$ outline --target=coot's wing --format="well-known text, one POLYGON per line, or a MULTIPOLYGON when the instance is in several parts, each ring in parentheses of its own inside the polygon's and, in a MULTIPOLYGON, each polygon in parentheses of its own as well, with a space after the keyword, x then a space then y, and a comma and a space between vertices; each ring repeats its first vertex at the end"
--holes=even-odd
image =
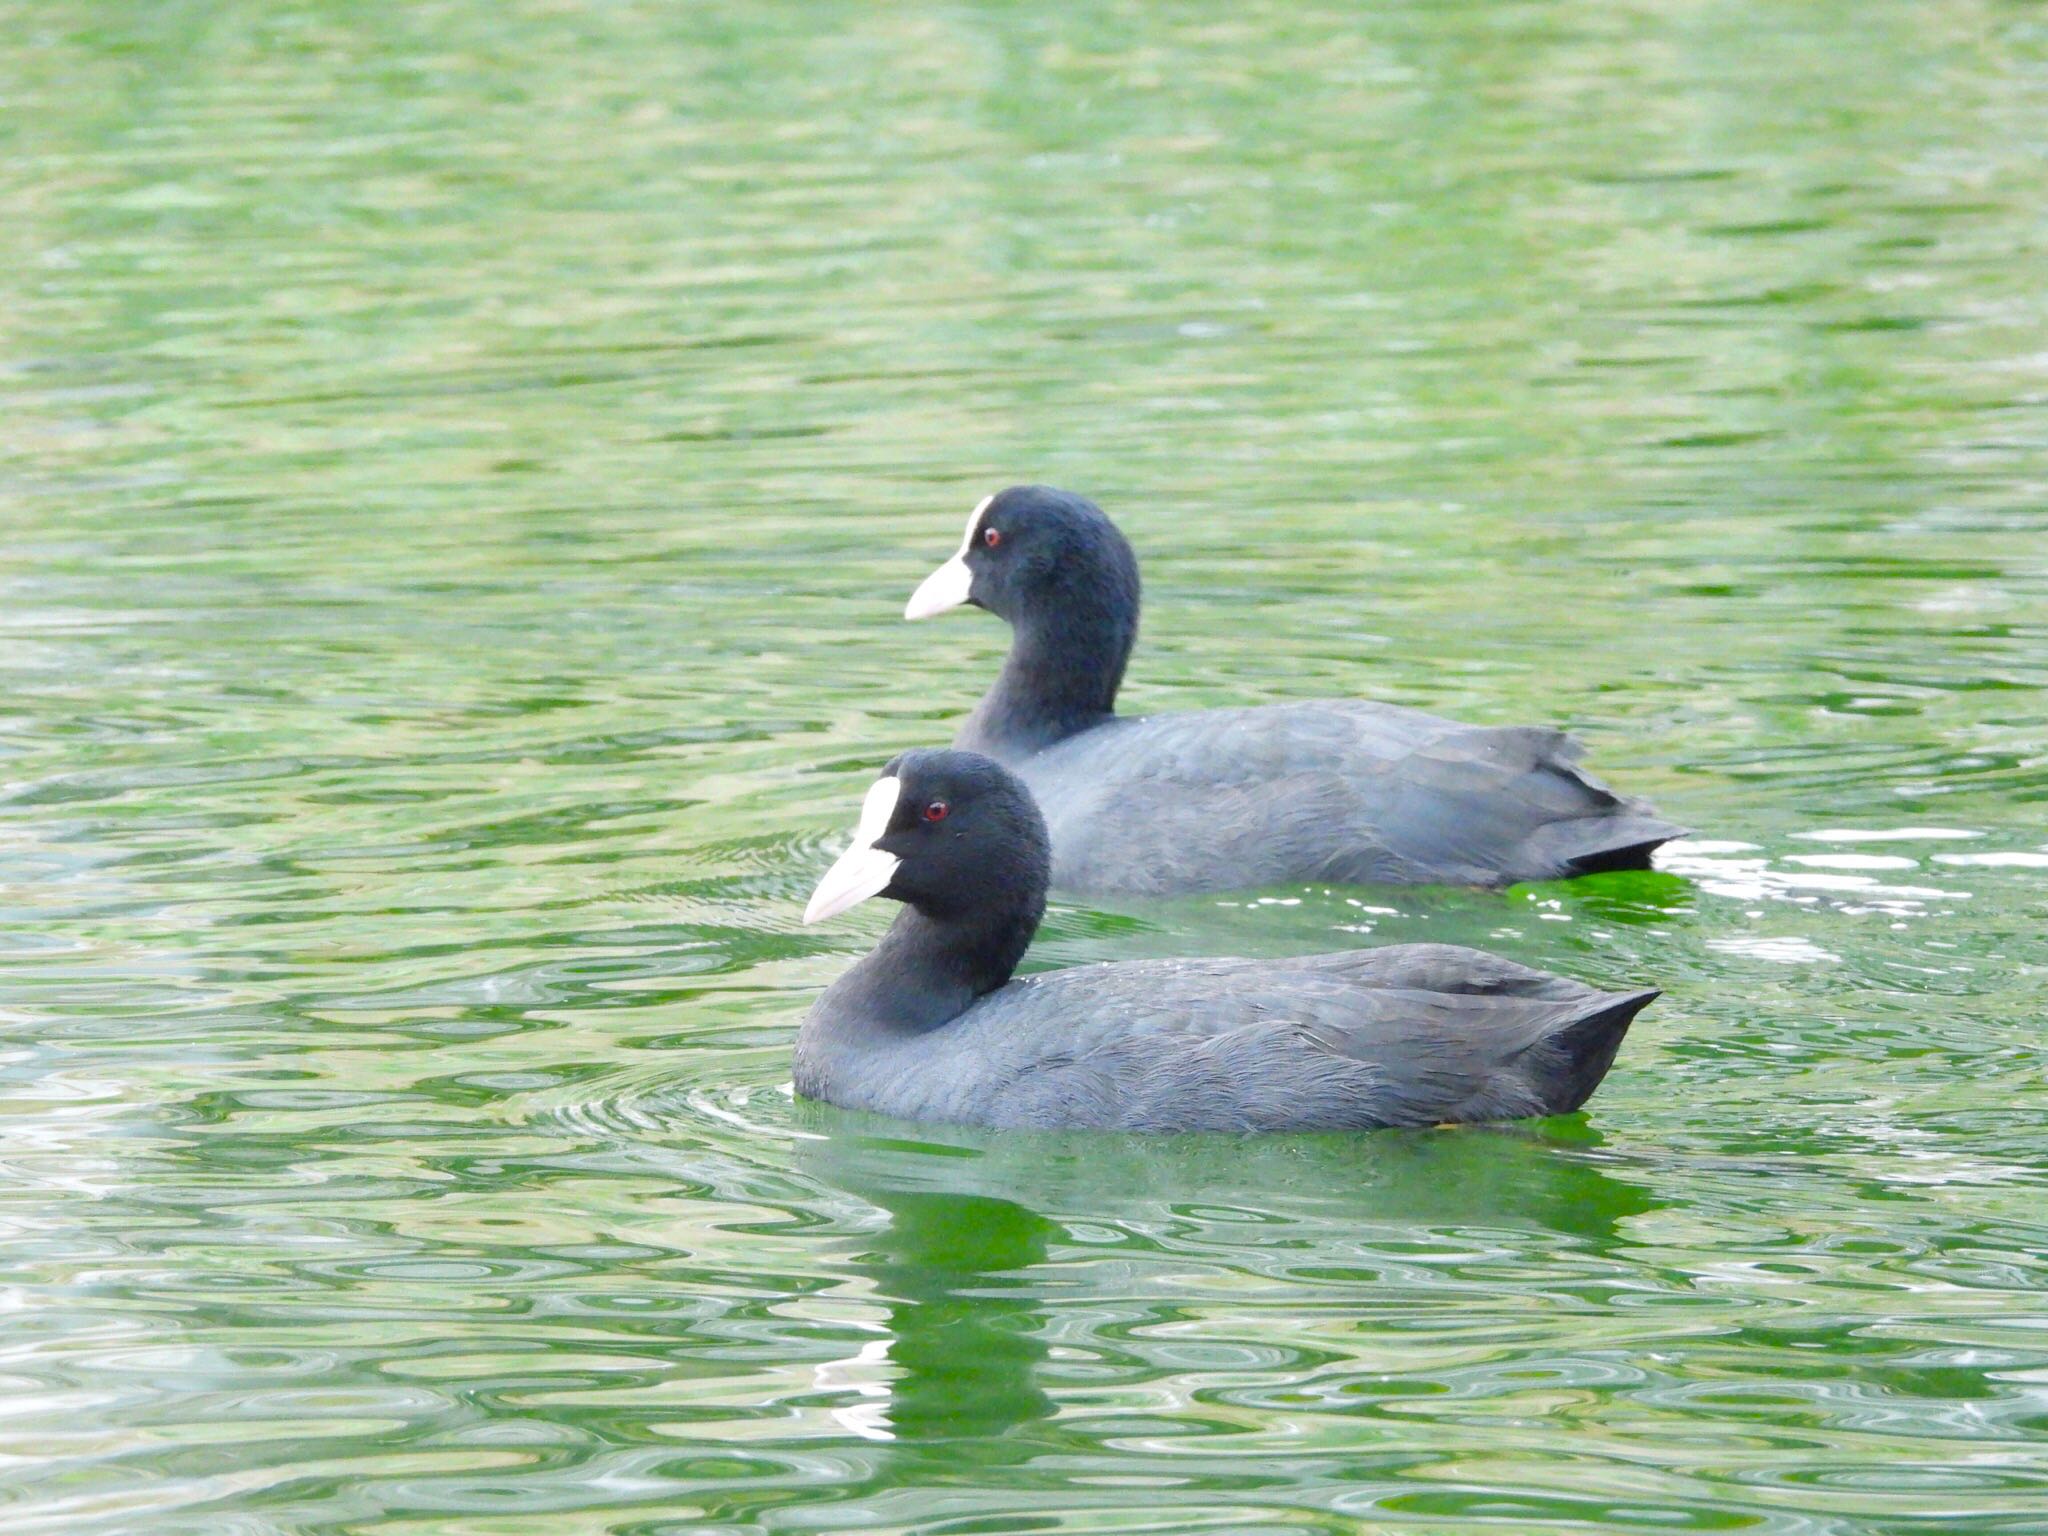
POLYGON ((1577 769, 1578 745, 1558 731, 1470 727, 1413 710, 1361 701, 1319 701, 1251 709, 1212 710, 1112 722, 1064 741, 1016 765, 1046 814, 1055 847, 1055 883, 1068 889, 1162 893, 1295 882, 1500 884, 1647 864, 1650 849, 1683 831, 1577 769))
POLYGON ((1142 1130, 1330 1130, 1514 1118, 1575 1110, 1604 1076, 1629 1022, 1654 993, 1610 994, 1451 946, 1399 946, 1280 962, 1241 960, 1153 961, 1078 968, 1027 978, 981 1000, 946 1044, 982 1061, 1000 1052, 1007 1068, 983 1086, 981 1103, 991 1124, 1093 1125, 1142 1130))
POLYGON ((1481 728, 1422 717, 1435 730, 1421 729, 1414 748, 1388 780, 1391 797, 1363 807, 1398 856, 1418 867, 1487 871, 1478 884, 1556 878, 1621 868, 1646 868, 1653 848, 1684 833, 1684 828, 1659 818, 1643 801, 1620 796, 1578 766, 1584 748, 1565 733, 1545 728, 1481 728))

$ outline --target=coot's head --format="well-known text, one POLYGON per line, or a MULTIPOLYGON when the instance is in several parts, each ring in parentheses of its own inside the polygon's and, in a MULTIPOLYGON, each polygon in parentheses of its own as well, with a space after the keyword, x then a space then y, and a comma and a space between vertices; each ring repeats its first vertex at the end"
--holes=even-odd
POLYGON ((867 793, 852 844, 820 881, 803 915, 807 924, 834 916, 876 894, 904 902, 939 920, 970 919, 982 914, 1036 927, 1050 875, 1049 839, 1043 819, 1023 782, 993 760, 975 753, 947 750, 914 750, 893 759, 867 793))
POLYGON ((970 516, 961 549, 918 587, 905 608, 905 617, 915 621, 970 602, 1015 623, 1036 613, 1066 615, 1079 606, 1127 615, 1134 626, 1140 592, 1136 560, 1127 541, 1095 503, 1075 494, 1036 485, 1011 487, 984 499, 970 516))

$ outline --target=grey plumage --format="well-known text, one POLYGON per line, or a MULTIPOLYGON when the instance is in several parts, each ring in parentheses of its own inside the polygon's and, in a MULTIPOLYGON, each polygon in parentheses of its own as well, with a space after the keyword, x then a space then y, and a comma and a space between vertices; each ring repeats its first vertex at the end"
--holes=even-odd
POLYGON ((1603 1078, 1632 1019, 1655 992, 1606 993, 1469 948, 1415 944, 1281 960, 1187 959, 1107 964, 1010 979, 1042 913, 1050 861, 1045 826, 1019 778, 985 756, 955 751, 907 752, 888 765, 863 811, 863 833, 821 882, 812 906, 824 916, 869 893, 906 903, 879 945, 829 987, 806 1018, 795 1047, 794 1085, 806 1097, 908 1119, 1004 1127, 1297 1131, 1361 1129, 1548 1115, 1577 1109, 1603 1078))
POLYGON ((1350 699, 1114 720, 1009 761, 1045 813, 1052 838, 1055 887, 1078 893, 1168 894, 1301 882, 1506 884, 1647 864, 1649 850, 1682 831, 1636 800, 1624 799, 1578 768, 1579 744, 1553 729, 1472 727, 1402 707, 1350 699))
POLYGON ((1143 961, 1076 968, 1014 980, 981 998, 940 1029, 900 1034, 838 1015, 829 990, 805 1026, 795 1059, 795 1086, 804 1096, 908 1119, 1013 1127, 1089 1126, 1132 1131, 1328 1131, 1508 1119, 1570 1112, 1581 1105, 1604 1075, 1632 1019, 1656 992, 1605 993, 1474 950, 1444 945, 1407 945, 1281 960, 1212 959, 1143 961), (854 1037, 866 1043, 857 1053, 832 1048, 854 1037))
POLYGON ((995 683, 960 728, 954 745, 999 759, 1026 780, 1051 826, 1056 887, 1084 894, 1163 894, 1310 881, 1497 885, 1648 866, 1654 847, 1685 832, 1641 802, 1620 797, 1579 768, 1580 746, 1555 729, 1474 727, 1406 708, 1358 700, 1327 700, 1130 719, 1114 714, 1115 699, 1137 633, 1140 587, 1136 558, 1119 531, 1093 502, 1046 486, 1004 490, 978 509, 961 552, 939 572, 960 568, 950 596, 997 613, 1013 626, 1013 646, 995 683))

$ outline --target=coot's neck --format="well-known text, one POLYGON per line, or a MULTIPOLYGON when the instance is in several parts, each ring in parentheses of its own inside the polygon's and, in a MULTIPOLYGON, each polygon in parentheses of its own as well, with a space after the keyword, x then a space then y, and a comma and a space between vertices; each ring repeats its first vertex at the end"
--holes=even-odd
POLYGON ((1066 738, 1104 723, 1113 716, 1114 701, 1137 634, 1138 613, 1135 595, 1084 589, 1066 593, 1013 619, 1013 644, 998 679, 957 733, 955 747, 982 752, 1011 764, 1066 738))
POLYGON ((1030 942, 1044 910, 1043 874, 1036 889, 1000 890, 990 902, 971 911, 936 915, 906 905, 876 948, 828 988, 805 1023, 798 1049, 858 1044, 925 1033, 951 1022, 983 995, 1007 983, 1030 942))

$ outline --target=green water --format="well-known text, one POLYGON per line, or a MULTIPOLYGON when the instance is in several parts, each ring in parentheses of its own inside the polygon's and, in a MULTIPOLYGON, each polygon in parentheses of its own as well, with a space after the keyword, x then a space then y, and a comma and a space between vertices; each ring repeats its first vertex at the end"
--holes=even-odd
POLYGON ((300 3, 0 3, 0 1484, 9 1536, 562 1536, 828 1532, 2048 1532, 2048 938, 2048 23, 2017 0, 1084 8, 300 3), (1457 939, 1605 984, 1665 986, 1586 1115, 1535 1127, 1299 1141, 1040 1139, 921 1133, 793 1104, 784 1089, 796 1021, 888 914, 802 929, 797 915, 880 760, 943 737, 992 672, 1005 636, 985 615, 904 626, 899 606, 985 492, 1027 476, 1095 494, 1136 539, 1151 595, 1131 709, 1361 693, 1487 721, 1573 724, 1604 774, 1701 831, 1659 871, 1500 893, 1294 890, 1109 912, 1057 905, 1034 962, 1457 939))

